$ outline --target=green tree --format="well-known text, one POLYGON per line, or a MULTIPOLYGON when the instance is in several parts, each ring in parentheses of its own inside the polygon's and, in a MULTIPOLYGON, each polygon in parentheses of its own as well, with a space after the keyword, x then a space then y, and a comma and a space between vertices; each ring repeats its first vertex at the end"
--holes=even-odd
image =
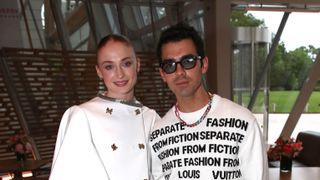
POLYGON ((301 88, 302 84, 303 86, 304 81, 307 76, 311 66, 312 66, 313 62, 310 56, 309 55, 310 49, 307 48, 303 46, 292 51, 288 52, 285 60, 287 65, 286 68, 286 70, 288 77, 293 76, 296 80, 296 87, 293 86, 292 88, 296 90, 301 88))
MULTIPOLYGON (((310 45, 309 46, 309 56, 311 57, 312 61, 315 61, 318 55, 319 57, 320 55, 320 48, 315 48, 314 46, 310 45)), ((316 90, 320 91, 320 80, 319 80, 315 89, 316 90)))
MULTIPOLYGON (((307 47, 301 47, 287 53, 284 42, 280 42, 276 49, 272 62, 271 66, 270 75, 270 88, 273 90, 280 89, 291 90, 295 90, 299 89, 302 85, 305 79, 308 74, 310 68, 317 55, 320 55, 320 48, 316 48, 311 45, 307 47)), ((264 20, 257 19, 251 14, 244 11, 234 10, 232 12, 230 21, 233 27, 239 26, 246 27, 266 27, 264 20)), ((258 59, 266 53, 262 50, 258 50, 255 59, 258 59)), ((261 63, 257 62, 258 66, 257 68, 260 69, 261 63)), ((319 84, 319 89, 320 87, 320 81, 319 84)))
POLYGON ((320 51, 320 50, 313 47, 314 46, 309 46, 309 49, 303 46, 296 49, 292 51, 286 52, 285 45, 282 41, 278 46, 275 53, 274 58, 271 65, 270 82, 270 86, 271 90, 279 90, 283 89, 288 90, 296 90, 300 89, 304 82, 305 78, 306 78, 311 67, 315 57, 320 51))
POLYGON ((231 19, 230 19, 232 26, 237 27, 235 26, 252 27, 265 27, 265 25, 264 20, 261 20, 257 19, 251 14, 244 11, 237 10, 233 10, 231 14, 231 19))
POLYGON ((271 65, 270 82, 270 88, 273 90, 280 90, 284 89, 286 83, 286 79, 284 78, 286 75, 286 69, 284 60, 286 55, 286 50, 284 42, 280 42, 276 49, 271 65))
POLYGON ((318 54, 319 56, 320 54, 320 48, 316 48, 312 45, 307 46, 309 47, 309 55, 314 62, 315 60, 318 54))

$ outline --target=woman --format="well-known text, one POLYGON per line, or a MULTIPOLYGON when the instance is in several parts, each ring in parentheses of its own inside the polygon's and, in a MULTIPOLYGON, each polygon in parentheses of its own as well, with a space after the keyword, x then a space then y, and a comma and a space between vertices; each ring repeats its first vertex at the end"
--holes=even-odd
POLYGON ((109 35, 100 41, 97 51, 97 61, 96 70, 99 77, 104 83, 108 90, 99 94, 89 101, 77 106, 73 106, 66 111, 63 116, 59 128, 50 177, 51 180, 75 179, 95 179, 100 180, 113 179, 149 179, 149 157, 147 149, 147 144, 150 130, 155 120, 159 117, 155 111, 144 106, 134 98, 134 89, 137 79, 137 74, 140 68, 140 61, 136 56, 132 45, 125 37, 118 35, 109 35))

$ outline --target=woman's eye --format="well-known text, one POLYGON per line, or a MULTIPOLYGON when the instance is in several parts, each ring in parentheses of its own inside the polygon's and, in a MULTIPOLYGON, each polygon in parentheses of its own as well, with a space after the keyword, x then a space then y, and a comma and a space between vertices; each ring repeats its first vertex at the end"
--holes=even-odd
POLYGON ((113 65, 106 65, 103 67, 107 70, 109 70, 113 69, 113 65))
POLYGON ((122 64, 126 67, 130 67, 132 64, 132 62, 130 61, 126 61, 122 64))

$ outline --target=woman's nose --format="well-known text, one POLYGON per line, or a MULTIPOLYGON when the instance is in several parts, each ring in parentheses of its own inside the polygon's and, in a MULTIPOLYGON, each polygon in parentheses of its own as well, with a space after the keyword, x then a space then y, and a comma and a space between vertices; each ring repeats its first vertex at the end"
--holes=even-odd
POLYGON ((118 67, 116 73, 118 74, 116 74, 118 78, 122 78, 124 75, 123 69, 120 67, 118 67))

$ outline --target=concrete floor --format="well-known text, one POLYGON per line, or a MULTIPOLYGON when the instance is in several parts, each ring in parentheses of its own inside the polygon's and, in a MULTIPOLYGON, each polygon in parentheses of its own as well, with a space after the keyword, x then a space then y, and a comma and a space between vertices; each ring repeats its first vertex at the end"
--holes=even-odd
MULTIPOLYGON (((307 130, 320 132, 320 113, 305 113, 303 114, 302 114, 298 123, 296 127, 291 136, 291 137, 296 138, 298 133, 302 131, 307 131, 307 130)), ((268 140, 268 144, 273 144, 279 136, 289 115, 290 114, 282 113, 273 113, 269 114, 269 123, 268 140)), ((263 117, 262 114, 255 114, 256 117, 260 125, 261 125, 263 121, 263 117)))

